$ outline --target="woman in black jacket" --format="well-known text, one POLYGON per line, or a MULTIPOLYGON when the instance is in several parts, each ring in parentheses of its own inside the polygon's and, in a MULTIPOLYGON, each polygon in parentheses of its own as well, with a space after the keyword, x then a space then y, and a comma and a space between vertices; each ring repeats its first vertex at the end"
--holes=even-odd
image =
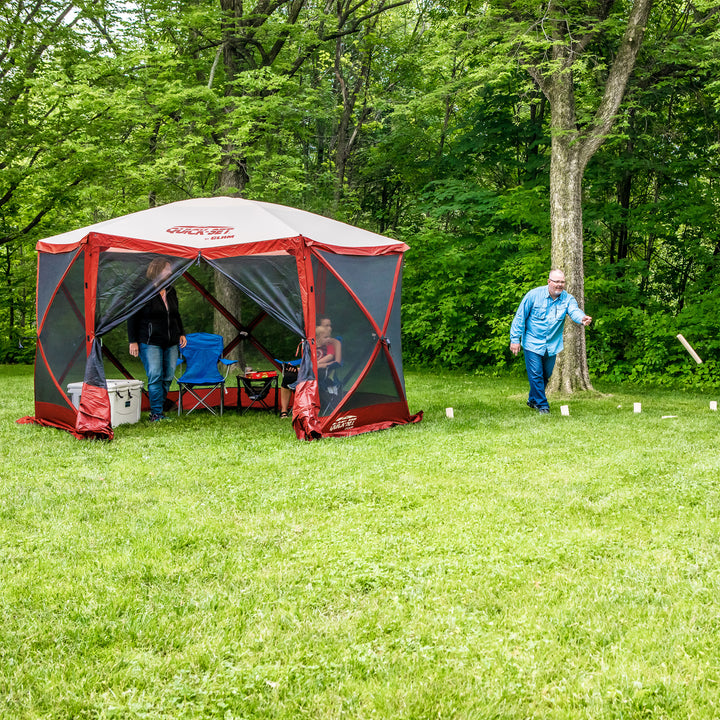
MULTIPOLYGON (((130 356, 141 358, 148 380, 148 391, 150 403, 150 421, 167 419, 163 412, 166 398, 174 375, 180 348, 185 347, 186 339, 182 321, 180 316, 177 295, 173 287, 161 289, 147 301, 145 305, 127 321, 130 356)), ((146 275, 157 287, 172 274, 170 263, 164 258, 156 258, 150 263, 146 275)))

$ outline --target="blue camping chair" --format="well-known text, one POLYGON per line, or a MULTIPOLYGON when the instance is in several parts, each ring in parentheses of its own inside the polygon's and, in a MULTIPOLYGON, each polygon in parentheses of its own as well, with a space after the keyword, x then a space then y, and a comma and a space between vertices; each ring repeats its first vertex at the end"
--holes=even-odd
POLYGON ((181 355, 177 365, 186 364, 185 372, 177 380, 179 390, 178 397, 178 415, 183 414, 183 395, 189 393, 195 400, 195 404, 187 410, 186 415, 200 407, 204 407, 214 414, 218 414, 208 400, 215 389, 220 388, 220 400, 219 413, 222 417, 224 406, 225 384, 230 367, 237 362, 222 357, 224 345, 222 336, 208 333, 192 333, 186 336, 187 343, 185 347, 181 349, 181 355), (219 362, 226 366, 224 377, 218 368, 219 362))

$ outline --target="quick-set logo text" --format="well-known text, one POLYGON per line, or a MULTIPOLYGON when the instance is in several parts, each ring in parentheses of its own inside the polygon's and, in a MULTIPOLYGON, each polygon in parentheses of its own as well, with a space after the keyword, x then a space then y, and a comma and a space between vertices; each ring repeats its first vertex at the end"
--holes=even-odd
POLYGON ((175 226, 167 229, 167 233, 189 235, 214 236, 227 236, 233 234, 234 228, 229 226, 175 226))

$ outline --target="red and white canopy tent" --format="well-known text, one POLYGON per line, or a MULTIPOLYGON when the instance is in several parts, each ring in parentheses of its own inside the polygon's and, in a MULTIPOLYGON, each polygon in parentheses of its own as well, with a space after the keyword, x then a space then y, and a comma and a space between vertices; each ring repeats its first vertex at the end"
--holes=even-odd
MULTIPOLYGON (((405 393, 401 352, 400 321, 401 272, 406 244, 309 212, 278 205, 235 198, 221 197, 181 201, 135 213, 42 240, 38 243, 37 344, 35 371, 35 416, 26 420, 62 428, 80 437, 112 437, 109 396, 106 387, 101 337, 129 318, 157 290, 144 275, 150 261, 159 255, 167 259, 173 269, 168 284, 183 276, 238 328, 238 336, 226 346, 226 352, 242 338, 252 338, 252 329, 241 324, 191 276, 191 265, 202 261, 224 275, 267 313, 304 340, 292 420, 299 439, 349 435, 421 420, 422 413, 410 414, 405 393), (317 364, 315 341, 316 318, 329 313, 343 344, 342 390, 329 401, 324 399, 317 364), (67 393, 68 383, 84 382, 79 408, 75 409, 67 393)), ((273 354, 261 347, 270 361, 273 354)))

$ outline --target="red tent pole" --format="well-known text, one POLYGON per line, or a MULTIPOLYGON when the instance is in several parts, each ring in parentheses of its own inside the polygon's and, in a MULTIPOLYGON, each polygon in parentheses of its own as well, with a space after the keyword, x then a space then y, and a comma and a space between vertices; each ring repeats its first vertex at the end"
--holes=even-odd
POLYGON ((312 346, 311 358, 313 366, 313 376, 311 380, 301 380, 297 382, 293 409, 293 424, 298 438, 305 439, 321 437, 320 426, 318 419, 320 405, 317 375, 317 359, 315 341, 316 301, 312 263, 312 254, 304 237, 300 236, 297 240, 298 244, 294 250, 296 261, 303 313, 305 338, 312 346))
POLYGON ((84 291, 84 315, 86 350, 86 357, 90 355, 95 333, 95 315, 97 292, 97 279, 98 273, 99 253, 98 249, 92 241, 92 233, 88 238, 88 242, 85 247, 84 282, 85 286, 84 291))

